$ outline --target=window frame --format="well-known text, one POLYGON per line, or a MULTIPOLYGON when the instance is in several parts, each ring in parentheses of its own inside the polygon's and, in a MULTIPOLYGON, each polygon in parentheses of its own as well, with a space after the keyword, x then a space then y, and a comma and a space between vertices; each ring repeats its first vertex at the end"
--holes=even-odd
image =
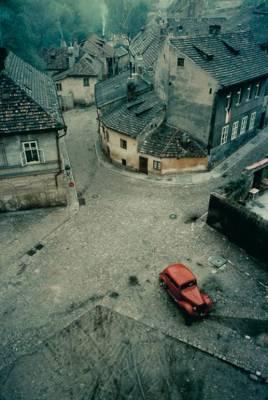
POLYGON ((181 57, 177 57, 177 67, 184 67, 185 65, 185 58, 181 57))
POLYGON ((226 108, 225 106, 226 111, 229 111, 231 109, 232 97, 232 92, 231 92, 227 95, 226 96, 226 108))
POLYGON ((153 169, 159 171, 161 171, 161 166, 162 168, 161 161, 159 160, 153 160, 153 169))
POLYGON ((252 96, 252 84, 250 84, 247 88, 247 95, 246 100, 247 102, 250 101, 250 100, 252 96))
POLYGON ((83 87, 90 87, 90 81, 89 77, 84 77, 83 80, 83 87))
POLYGON ((232 125, 231 140, 235 140, 238 136, 239 126, 239 121, 235 121, 232 125))
POLYGON ((257 114, 256 110, 255 112, 252 112, 250 116, 249 128, 247 129, 250 131, 254 130, 255 126, 256 118, 257 114))
POLYGON ((120 148, 125 149, 123 150, 127 150, 127 140, 120 138, 120 148))
POLYGON ((226 144, 228 140, 229 132, 230 125, 228 123, 227 125, 223 126, 221 134, 221 140, 220 144, 222 145, 226 144))
POLYGON ((237 92, 237 99, 236 106, 239 106, 241 104, 242 94, 242 88, 240 88, 237 92))
POLYGON ((27 165, 40 164, 41 162, 40 152, 37 140, 30 140, 26 141, 23 141, 22 144, 22 150, 24 154, 25 158, 25 164, 27 165), (26 153, 30 151, 31 153, 35 150, 38 158, 38 162, 37 160, 29 161, 27 159, 27 155, 26 153), (31 147, 28 149, 24 146, 28 144, 31 147), (32 148, 32 144, 34 143, 35 144, 35 148, 32 148))
POLYGON ((57 92, 61 92, 62 90, 62 83, 56 83, 56 88, 57 92))
POLYGON ((247 128, 249 116, 247 115, 243 117, 241 121, 240 130, 240 135, 242 135, 246 133, 247 132, 247 128))
POLYGON ((257 82, 255 86, 255 99, 259 97, 260 97, 261 82, 257 82))

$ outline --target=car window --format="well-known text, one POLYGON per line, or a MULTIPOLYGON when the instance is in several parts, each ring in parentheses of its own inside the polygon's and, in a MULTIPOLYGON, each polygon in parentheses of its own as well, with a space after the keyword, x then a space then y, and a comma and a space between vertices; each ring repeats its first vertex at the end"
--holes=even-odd
POLYGON ((176 287, 178 287, 177 283, 169 276, 168 277, 169 281, 176 287))
POLYGON ((191 287, 196 286, 196 280, 192 280, 194 281, 190 281, 181 286, 181 289, 185 289, 191 287))

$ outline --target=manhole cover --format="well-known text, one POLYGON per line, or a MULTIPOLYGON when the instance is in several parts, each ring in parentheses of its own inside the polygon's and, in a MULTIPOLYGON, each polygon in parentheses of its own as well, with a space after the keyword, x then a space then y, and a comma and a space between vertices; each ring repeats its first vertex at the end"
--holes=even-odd
POLYGON ((177 219, 177 214, 173 213, 172 212, 169 216, 170 219, 173 220, 177 219))
POLYGON ((208 261, 214 266, 218 268, 219 268, 226 264, 227 262, 228 261, 224 258, 219 256, 212 256, 210 257, 209 257, 208 261))
POLYGON ((86 203, 85 198, 79 197, 81 198, 78 198, 79 205, 82 206, 86 205, 86 203))
POLYGON ((34 248, 30 250, 26 253, 30 256, 33 256, 36 252, 36 250, 34 248))

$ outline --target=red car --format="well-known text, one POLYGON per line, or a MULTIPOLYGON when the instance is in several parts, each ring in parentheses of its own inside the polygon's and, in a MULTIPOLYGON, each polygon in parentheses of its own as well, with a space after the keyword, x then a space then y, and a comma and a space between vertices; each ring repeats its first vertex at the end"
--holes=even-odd
POLYGON ((165 268, 159 275, 160 283, 162 287, 167 289, 168 292, 174 300, 185 313, 187 317, 199 317, 206 316, 212 308, 212 301, 208 295, 199 290, 196 277, 189 268, 182 264, 172 264, 165 268))

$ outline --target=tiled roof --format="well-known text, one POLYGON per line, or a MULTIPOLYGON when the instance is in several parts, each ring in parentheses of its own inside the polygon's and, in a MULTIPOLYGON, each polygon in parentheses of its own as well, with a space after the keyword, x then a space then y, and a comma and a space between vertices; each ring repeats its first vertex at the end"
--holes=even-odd
POLYGON ((0 134, 23 133, 26 131, 36 131, 52 129, 62 129, 64 125, 56 91, 54 83, 48 76, 40 72, 10 52, 5 61, 5 67, 0 74, 0 88, 1 92, 0 103, 0 134))
POLYGON ((161 158, 171 158, 194 157, 206 157, 206 150, 198 143, 191 137, 182 132, 177 129, 163 125, 148 136, 145 137, 143 141, 139 144, 137 152, 161 158))
MULTIPOLYGON (((97 108, 101 108, 105 105, 113 102, 120 99, 127 99, 127 81, 131 72, 127 71, 114 77, 98 83, 95 86, 95 99, 97 108)), ((137 89, 137 92, 143 92, 147 90, 151 86, 144 80, 140 78, 137 89)))
POLYGON ((164 105, 155 94, 153 91, 140 95, 139 97, 131 102, 125 102, 117 106, 112 110, 110 110, 101 117, 102 121, 104 125, 116 131, 124 134, 131 137, 136 138, 151 121, 158 115, 160 111, 164 109, 164 105))
POLYGON ((93 56, 98 58, 104 58, 102 57, 109 58, 113 58, 115 54, 115 51, 113 47, 109 45, 102 39, 95 34, 91 34, 87 40, 83 42, 81 46, 84 51, 93 56))
POLYGON ((42 50, 41 55, 46 65, 46 69, 48 70, 63 71, 69 69, 68 49, 67 47, 63 47, 61 48, 46 48, 42 50))
POLYGON ((121 46, 117 47, 115 49, 115 56, 119 58, 123 57, 127 55, 128 55, 128 51, 125 47, 121 46))
POLYGON ((169 33, 175 37, 182 36, 191 36, 204 35, 208 35, 210 26, 217 25, 221 27, 221 32, 225 32, 226 18, 182 18, 178 21, 174 18, 168 18, 168 24, 167 29, 169 33))
POLYGON ((53 77, 54 80, 57 81, 61 80, 67 77, 85 77, 96 76, 98 75, 97 68, 95 61, 88 56, 89 55, 85 55, 73 65, 73 67, 61 73, 54 76, 53 77))
POLYGON ((260 77, 268 74, 268 57, 261 49, 259 45, 254 40, 250 32, 238 32, 234 33, 228 33, 216 35, 175 39, 170 40, 171 44, 178 50, 190 58, 200 67, 206 71, 218 81, 221 85, 226 86, 237 84, 244 81, 260 77))
POLYGON ((159 27, 150 27, 140 32, 133 40, 130 45, 130 51, 133 56, 134 57, 138 56, 142 56, 145 69, 152 69, 161 51, 164 42, 164 38, 161 37, 159 27))

